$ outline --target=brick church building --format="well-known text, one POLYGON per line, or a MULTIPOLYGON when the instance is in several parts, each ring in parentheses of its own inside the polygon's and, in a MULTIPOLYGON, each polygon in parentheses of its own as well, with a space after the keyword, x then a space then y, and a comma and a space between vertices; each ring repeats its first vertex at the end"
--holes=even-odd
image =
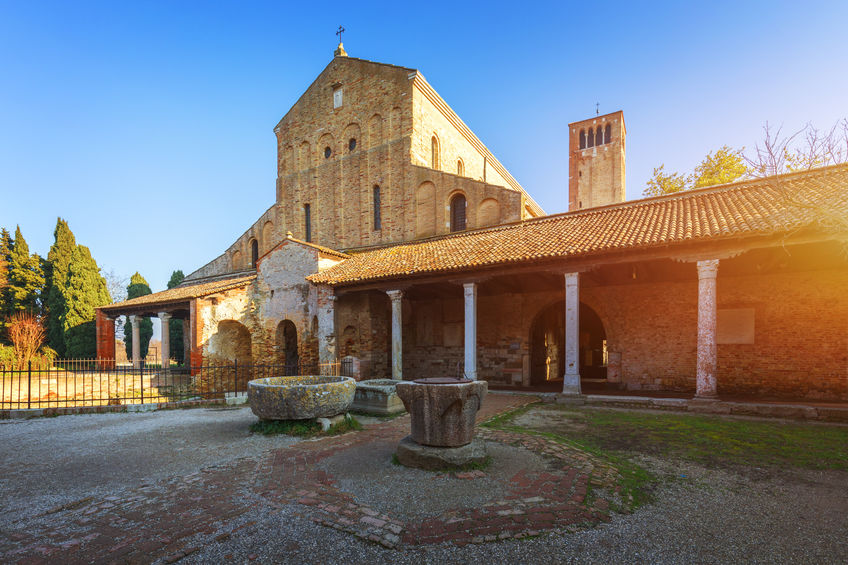
POLYGON ((706 398, 722 395, 848 400, 848 265, 844 224, 826 218, 848 217, 848 166, 842 165, 625 202, 625 125, 621 111, 569 124, 569 212, 548 216, 417 70, 348 57, 340 44, 333 59, 276 126, 277 156, 276 202, 222 254, 187 277, 180 287, 97 309, 98 355, 113 359, 115 316, 158 316, 163 322, 163 357, 168 357, 167 326, 183 323, 187 356, 193 364, 224 362, 288 364, 307 372, 324 371, 344 358, 358 379, 464 375, 515 390, 555 390, 570 394, 602 389, 679 391, 706 398))

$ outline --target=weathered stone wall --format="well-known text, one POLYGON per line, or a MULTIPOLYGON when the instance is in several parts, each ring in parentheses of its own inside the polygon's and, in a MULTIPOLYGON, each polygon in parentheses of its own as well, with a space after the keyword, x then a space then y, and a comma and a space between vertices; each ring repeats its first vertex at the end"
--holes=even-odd
POLYGON ((279 342, 278 326, 285 320, 293 322, 297 331, 298 355, 302 367, 313 368, 317 363, 317 335, 318 297, 317 288, 304 279, 307 275, 318 272, 321 255, 317 249, 291 241, 284 241, 280 246, 264 256, 259 262, 256 281, 252 288, 260 321, 255 335, 260 343, 256 348, 259 356, 267 362, 276 362, 283 344, 279 342))
POLYGON ((621 111, 569 124, 569 211, 617 203, 625 201, 625 138, 626 132, 623 117, 623 113, 621 111), (580 134, 590 131, 597 132, 599 127, 603 133, 607 124, 611 125, 611 143, 596 143, 594 147, 587 147, 580 149, 580 134))
POLYGON ((351 355, 360 359, 360 374, 362 379, 391 378, 390 353, 390 302, 387 294, 377 291, 345 294, 339 297, 336 304, 337 310, 336 326, 340 336, 338 346, 339 357, 351 355))

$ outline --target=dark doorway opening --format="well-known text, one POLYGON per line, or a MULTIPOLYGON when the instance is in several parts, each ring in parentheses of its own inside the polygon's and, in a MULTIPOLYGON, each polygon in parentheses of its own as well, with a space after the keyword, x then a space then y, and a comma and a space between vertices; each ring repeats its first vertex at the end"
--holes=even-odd
POLYGON ((278 364, 284 365, 284 375, 296 375, 300 373, 299 366, 299 358, 296 325, 290 320, 283 320, 278 326, 276 331, 277 361, 278 364))
MULTIPOLYGON (((565 372, 565 308, 564 301, 557 301, 544 308, 535 318, 531 324, 530 337, 530 380, 531 387, 557 389, 557 383, 561 383, 565 372)), ((596 388, 605 386, 607 374, 607 345, 605 328, 600 318, 594 310, 581 302, 580 306, 579 351, 581 386, 596 388)))

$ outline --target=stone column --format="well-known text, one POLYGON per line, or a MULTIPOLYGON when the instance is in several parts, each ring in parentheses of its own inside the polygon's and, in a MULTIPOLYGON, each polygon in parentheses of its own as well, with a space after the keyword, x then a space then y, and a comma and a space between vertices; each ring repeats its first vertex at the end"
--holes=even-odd
POLYGON ((391 299, 392 317, 391 327, 392 333, 392 380, 402 380, 403 365, 402 360, 402 304, 403 290, 389 290, 387 293, 391 299))
POLYGON ((131 324, 132 338, 132 364, 133 368, 137 369, 141 367, 140 350, 140 333, 139 322, 141 318, 136 315, 130 315, 129 320, 131 324))
POLYGON ((699 260, 697 264, 698 274, 698 330, 697 353, 696 389, 696 398, 713 399, 717 397, 716 376, 716 279, 719 260, 699 260))
POLYGON ((563 389, 563 394, 576 395, 581 394, 581 389, 579 369, 579 273, 565 273, 565 367, 563 389))
POLYGON ((317 310, 318 326, 318 337, 319 373, 323 375, 331 375, 333 364, 337 362, 336 353, 335 310, 335 304, 336 298, 332 287, 322 285, 318 287, 318 306, 317 310))
POLYGON ((171 315, 166 312, 157 313, 161 323, 161 364, 163 370, 168 370, 170 367, 170 331, 169 333, 171 315))
POLYGON ((465 377, 472 380, 477 380, 477 283, 463 283, 464 293, 464 319, 465 325, 464 332, 464 355, 465 359, 464 363, 465 367, 464 372, 465 377))

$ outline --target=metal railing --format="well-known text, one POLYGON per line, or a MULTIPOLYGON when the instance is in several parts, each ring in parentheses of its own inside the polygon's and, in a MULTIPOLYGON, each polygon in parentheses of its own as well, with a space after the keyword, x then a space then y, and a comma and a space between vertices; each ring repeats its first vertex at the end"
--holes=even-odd
POLYGON ((50 368, 40 368, 31 364, 24 370, 0 369, 0 410, 97 406, 178 402, 192 400, 221 399, 247 392, 247 381, 258 378, 304 374, 340 375, 340 363, 328 363, 309 367, 298 364, 245 364, 236 362, 194 366, 172 366, 164 369, 160 366, 147 364, 137 369, 127 364, 119 365, 112 359, 58 360, 50 368))

